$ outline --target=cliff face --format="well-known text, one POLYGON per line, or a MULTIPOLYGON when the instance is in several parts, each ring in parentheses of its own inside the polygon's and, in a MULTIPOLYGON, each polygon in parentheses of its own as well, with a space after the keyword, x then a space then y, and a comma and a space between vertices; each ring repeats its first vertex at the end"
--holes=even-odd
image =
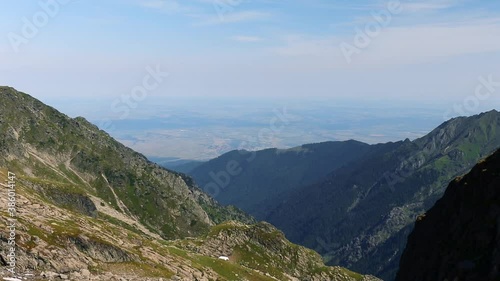
POLYGON ((470 173, 451 182, 442 198, 425 214, 418 217, 414 231, 409 237, 407 247, 403 254, 397 279, 401 281, 430 281, 453 280, 459 281, 500 280, 500 150, 476 165, 470 173))

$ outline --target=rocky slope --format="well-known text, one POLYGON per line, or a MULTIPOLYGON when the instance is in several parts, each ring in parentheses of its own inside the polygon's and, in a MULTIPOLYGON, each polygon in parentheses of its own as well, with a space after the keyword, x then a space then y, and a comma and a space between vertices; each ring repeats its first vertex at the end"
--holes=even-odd
POLYGON ((190 178, 164 169, 148 161, 141 155, 125 147, 82 118, 71 119, 27 95, 6 87, 0 87, 0 182, 5 183, 10 172, 15 174, 15 210, 9 210, 8 187, 1 187, 0 206, 1 217, 0 238, 0 277, 11 276, 10 247, 14 247, 16 256, 15 276, 35 280, 253 280, 322 280, 325 275, 331 280, 377 280, 340 268, 327 268, 313 251, 289 243, 282 235, 273 236, 278 231, 266 223, 247 226, 243 223, 253 224, 255 220, 233 207, 222 207, 198 188, 190 178), (241 232, 225 236, 220 228, 228 229, 227 224, 216 225, 227 220, 237 220, 228 224, 258 230, 251 235, 241 232), (252 250, 242 259, 238 258, 239 245, 252 245, 252 250), (250 262, 261 258, 260 253, 265 253, 272 258, 266 266, 250 262), (222 251, 231 257, 230 261, 218 260, 222 251), (274 262, 278 257, 287 261, 287 265, 274 262), (12 234, 11 219, 15 219, 15 235, 12 234), (312 269, 301 264, 315 264, 312 269), (299 261, 293 256, 301 256, 299 261))
POLYGON ((414 230, 409 237, 407 246, 402 257, 397 279, 403 281, 431 281, 452 280, 460 281, 491 280, 500 280, 500 150, 485 160, 476 165, 469 174, 457 178, 450 183, 443 197, 427 212, 418 217, 414 230))
POLYGON ((239 222, 231 221, 213 227, 209 234, 202 239, 192 239, 180 241, 176 246, 209 256, 229 256, 231 261, 252 268, 268 276, 272 276, 278 280, 365 280, 379 280, 374 277, 361 275, 339 267, 325 267, 320 255, 309 249, 290 243, 285 237, 283 233, 270 224, 263 222, 253 225, 245 225, 239 222))
MULTIPOLYGON (((16 178, 16 212, 15 216, 16 252, 15 277, 25 277, 29 280, 132 280, 136 281, 157 280, 228 280, 253 280, 260 281, 283 280, 353 280, 379 280, 369 276, 362 276, 339 267, 326 267, 317 253, 290 243, 273 227, 268 224, 245 225, 239 222, 230 222, 212 227, 207 234, 199 237, 168 241, 151 232, 98 198, 91 197, 96 209, 93 215, 84 215, 77 210, 69 210, 51 203, 43 195, 31 187, 30 181, 21 177, 16 178), (230 256, 230 262, 217 259, 221 255, 230 256), (256 231, 231 231, 233 227, 256 231), (251 245, 250 249, 239 247, 251 245)), ((0 239, 0 277, 13 276, 10 272, 9 256, 10 216, 6 208, 2 208, 0 239)), ((8 173, 7 169, 0 169, 0 182, 6 182, 8 173)), ((8 206, 8 196, 1 196, 0 206, 8 206)))
POLYGON ((0 166, 7 167, 31 180, 34 187, 58 204, 72 204, 74 197, 83 194, 89 194, 100 198, 115 209, 139 222, 149 229, 165 238, 178 238, 196 235, 206 232, 216 221, 216 217, 223 220, 239 217, 251 221, 239 212, 230 213, 228 208, 223 208, 192 184, 188 184, 182 175, 168 171, 150 162, 143 156, 117 142, 106 133, 82 118, 72 119, 35 99, 11 88, 2 87, 0 91, 0 132, 2 136, 0 140, 0 166), (62 188, 66 193, 60 195, 62 188))

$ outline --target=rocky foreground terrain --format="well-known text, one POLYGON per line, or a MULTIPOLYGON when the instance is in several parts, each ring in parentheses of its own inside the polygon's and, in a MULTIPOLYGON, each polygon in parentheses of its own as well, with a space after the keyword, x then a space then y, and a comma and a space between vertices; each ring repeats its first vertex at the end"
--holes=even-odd
MULTIPOLYGON (((374 278, 360 276, 340 267, 325 267, 319 255, 312 251, 292 244, 285 239, 283 234, 267 223, 248 225, 234 221, 215 226, 203 237, 167 241, 147 229, 133 218, 119 212, 97 197, 92 197, 89 206, 95 206, 95 216, 85 216, 80 213, 59 207, 50 203, 33 189, 34 184, 22 178, 18 178, 16 192, 17 215, 16 232, 17 252, 16 276, 33 273, 29 280, 282 280, 378 280, 374 278), (230 261, 218 260, 221 255, 230 256, 230 261)), ((9 234, 5 226, 0 233, 2 250, 1 255, 2 269, 1 276, 9 276, 6 252, 9 234)), ((1 221, 4 226, 10 225, 8 212, 2 211, 1 221)), ((1 169, 0 175, 2 183, 7 178, 7 170, 1 169)), ((0 203, 3 207, 8 205, 7 196, 1 196, 0 203)))

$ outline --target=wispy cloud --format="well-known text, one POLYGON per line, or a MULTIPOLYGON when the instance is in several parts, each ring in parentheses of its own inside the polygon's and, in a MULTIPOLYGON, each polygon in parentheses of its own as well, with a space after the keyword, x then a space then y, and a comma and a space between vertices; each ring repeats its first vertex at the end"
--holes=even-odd
POLYGON ((267 12, 258 10, 246 10, 236 11, 235 8, 240 4, 232 4, 231 0, 228 3, 230 9, 222 11, 218 11, 214 8, 216 4, 216 0, 199 0, 189 3, 186 1, 182 2, 178 0, 134 0, 136 4, 144 8, 159 12, 171 14, 182 14, 192 19, 194 26, 202 26, 219 25, 235 23, 261 21, 271 18, 271 14, 267 12))
POLYGON ((437 58, 440 58, 500 51, 500 21, 493 22, 480 20, 481 21, 435 25, 421 25, 405 27, 397 27, 388 29, 386 35, 380 37, 380 44, 374 44, 373 48, 367 48, 367 59, 372 60, 379 63, 400 61, 400 63, 418 63, 424 61, 431 61, 437 58))
MULTIPOLYGON (((401 0, 400 3, 404 10, 408 12, 420 12, 427 11, 440 10, 450 8, 454 6, 460 5, 464 0, 401 0)), ((335 3, 323 3, 315 4, 319 7, 332 10, 359 11, 371 11, 383 9, 387 8, 389 2, 391 1, 385 0, 377 1, 354 3, 343 4, 335 3)))
POLYGON ((153 9, 159 11, 167 13, 181 13, 188 12, 193 9, 189 6, 181 4, 178 2, 174 0, 143 0, 139 2, 139 5, 145 8, 153 9))
MULTIPOLYGON (((489 19, 441 24, 425 24, 387 28, 384 32, 373 44, 366 48, 352 66, 388 66, 431 62, 440 59, 475 54, 485 54, 491 52, 500 52, 500 19, 493 18, 489 19)), ((339 46, 340 42, 352 40, 351 38, 343 38, 334 36, 313 38, 302 36, 293 36, 282 41, 283 45, 273 49, 276 54, 287 56, 304 56, 317 57, 321 59, 328 59, 333 63, 338 62, 339 67, 346 67, 339 46)))
POLYGON ((309 38, 305 36, 295 35, 291 35, 283 38, 284 45, 272 49, 276 54, 286 56, 319 56, 323 57, 337 52, 337 47, 332 37, 322 38, 309 38))
POLYGON ((216 25, 234 23, 257 21, 265 20, 270 18, 272 15, 266 12, 256 11, 243 11, 239 12, 235 12, 229 13, 221 17, 216 14, 207 17, 205 16, 201 17, 201 21, 197 25, 216 25))
POLYGON ((460 5, 463 1, 451 0, 419 0, 421 1, 404 2, 402 3, 403 11, 407 13, 429 12, 441 10, 451 8, 455 6, 460 5))
POLYGON ((231 38, 235 41, 246 43, 250 43, 259 42, 263 40, 261 37, 255 36, 250 36, 238 35, 240 36, 235 36, 231 38))
MULTIPOLYGON (((404 0, 399 1, 401 10, 404 15, 404 19, 407 23, 412 21, 417 24, 426 22, 430 20, 429 16, 439 14, 442 21, 443 19, 454 15, 446 10, 449 9, 454 8, 463 4, 465 0, 404 0)), ((374 22, 374 18, 373 14, 383 13, 387 11, 389 3, 394 3, 386 1, 380 1, 377 3, 373 3, 362 5, 354 5, 352 9, 366 10, 366 13, 355 13, 353 17, 345 21, 335 21, 328 26, 333 29, 340 30, 344 29, 347 27, 363 27, 368 23, 374 22)), ((401 19, 401 14, 398 13, 397 17, 401 19)), ((464 15, 460 13, 459 17, 464 17, 464 15)), ((470 18, 470 13, 466 16, 470 18)))

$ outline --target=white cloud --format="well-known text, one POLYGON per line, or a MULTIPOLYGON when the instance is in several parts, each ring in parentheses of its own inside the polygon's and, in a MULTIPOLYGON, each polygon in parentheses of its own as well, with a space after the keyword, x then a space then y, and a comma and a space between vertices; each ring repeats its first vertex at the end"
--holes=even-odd
MULTIPOLYGON (((353 54, 351 67, 366 66, 383 66, 422 63, 431 62, 438 59, 467 55, 494 52, 500 52, 500 19, 484 20, 443 24, 433 24, 393 27, 389 27, 381 31, 380 35, 371 39, 371 43, 365 49, 360 49, 361 54, 353 54)), ((317 57, 321 60, 327 59, 340 67, 348 66, 339 46, 343 42, 353 45, 355 31, 351 35, 341 38, 332 36, 319 38, 310 38, 297 36, 284 39, 283 45, 273 49, 276 54, 287 56, 304 56, 317 57)))
POLYGON ((231 38, 235 41, 241 42, 248 43, 250 43, 259 42, 263 40, 261 37, 253 36, 248 36, 238 35, 240 36, 235 36, 231 38))
POLYGON ((425 61, 431 61, 436 58, 439 58, 500 51, 500 22, 487 22, 481 21, 458 24, 428 25, 421 25, 406 27, 396 27, 387 29, 379 38, 375 38, 372 44, 365 51, 367 56, 363 56, 359 59, 365 59, 374 63, 415 63, 425 61))

